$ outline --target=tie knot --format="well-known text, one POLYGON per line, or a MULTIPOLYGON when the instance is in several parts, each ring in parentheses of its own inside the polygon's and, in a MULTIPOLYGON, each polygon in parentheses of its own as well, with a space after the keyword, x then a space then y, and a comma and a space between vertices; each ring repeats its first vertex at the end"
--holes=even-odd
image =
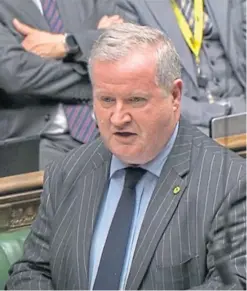
POLYGON ((125 179, 124 188, 128 188, 133 189, 137 186, 136 185, 138 182, 146 172, 146 170, 139 167, 129 167, 125 169, 125 174, 126 172, 125 179))

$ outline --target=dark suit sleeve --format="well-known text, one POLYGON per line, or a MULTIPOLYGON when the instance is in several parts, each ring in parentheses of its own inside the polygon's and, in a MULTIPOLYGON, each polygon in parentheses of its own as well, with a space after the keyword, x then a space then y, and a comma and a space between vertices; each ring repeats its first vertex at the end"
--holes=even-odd
POLYGON ((32 225, 30 233, 24 245, 24 254, 21 260, 13 265, 9 271, 10 277, 5 287, 9 290, 50 290, 54 289, 52 282, 51 275, 49 257, 49 245, 51 237, 51 223, 53 215, 53 210, 51 200, 51 196, 54 191, 50 185, 52 184, 52 178, 55 168, 52 164, 46 172, 44 179, 44 189, 41 198, 41 202, 38 214, 36 219, 32 225))
POLYGON ((200 286, 193 288, 195 290, 245 290, 246 288, 246 177, 241 177, 237 183, 221 205, 216 214, 212 222, 211 232, 213 236, 212 241, 208 243, 207 247, 208 251, 207 258, 207 269, 208 271, 205 282, 200 286), (226 241, 224 223, 224 219, 226 203, 230 205, 228 213, 229 223, 230 227, 229 228, 231 240, 231 245, 232 247, 228 257, 230 265, 235 282, 234 284, 228 286, 224 285, 216 269, 214 255, 213 256, 214 249, 217 245, 222 248, 226 246, 226 241))
POLYGON ((82 24, 82 32, 73 33, 80 48, 80 53, 73 59, 77 62, 87 62, 89 58, 91 49, 94 43, 99 37, 104 30, 100 29, 101 30, 97 29, 98 24, 101 18, 106 15, 111 16, 117 14, 121 16, 122 12, 117 6, 115 0, 94 0, 94 7, 91 14, 82 24), (83 29, 83 27, 87 27, 89 29, 83 29))
POLYGON ((143 25, 139 19, 139 16, 137 11, 136 10, 134 5, 131 1, 127 0, 116 0, 116 5, 118 13, 126 22, 137 23, 141 25, 143 25))
POLYGON ((87 63, 89 59, 91 49, 94 43, 99 37, 102 32, 102 30, 92 29, 90 30, 83 31, 80 33, 73 33, 73 35, 75 38, 80 49, 80 51, 73 59, 73 61, 78 63, 83 62, 87 63))
POLYGON ((75 98, 79 99, 84 98, 91 98, 91 86, 89 83, 87 71, 69 63, 65 63, 62 61, 45 59, 31 53, 25 51, 20 44, 21 39, 17 39, 21 36, 16 35, 15 36, 11 30, 0 22, 0 88, 11 94, 20 95, 32 95, 32 99, 38 96, 38 98, 49 97, 52 99, 69 101, 75 98))

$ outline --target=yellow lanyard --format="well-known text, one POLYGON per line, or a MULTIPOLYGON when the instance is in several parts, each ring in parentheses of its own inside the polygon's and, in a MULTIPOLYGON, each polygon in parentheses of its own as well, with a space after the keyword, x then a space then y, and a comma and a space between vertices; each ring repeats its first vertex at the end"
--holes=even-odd
POLYGON ((187 44, 190 48, 195 57, 196 62, 199 66, 200 59, 199 56, 203 38, 204 21, 203 0, 194 0, 194 19, 195 23, 194 28, 194 34, 193 34, 187 21, 184 16, 175 0, 171 0, 173 10, 177 19, 178 24, 185 40, 187 44))

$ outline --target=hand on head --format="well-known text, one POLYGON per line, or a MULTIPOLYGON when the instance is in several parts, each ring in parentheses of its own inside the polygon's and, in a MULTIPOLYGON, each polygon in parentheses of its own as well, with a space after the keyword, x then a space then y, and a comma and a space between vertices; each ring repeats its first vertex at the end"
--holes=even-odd
POLYGON ((106 15, 102 17, 99 22, 97 28, 100 29, 105 29, 110 27, 115 24, 120 24, 124 22, 124 20, 118 15, 108 16, 106 15))

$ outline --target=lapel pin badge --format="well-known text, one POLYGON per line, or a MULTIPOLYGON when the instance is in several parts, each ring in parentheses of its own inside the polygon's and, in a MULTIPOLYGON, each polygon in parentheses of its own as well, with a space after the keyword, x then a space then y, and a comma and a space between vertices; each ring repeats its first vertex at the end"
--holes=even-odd
POLYGON ((173 194, 175 195, 179 193, 181 189, 179 186, 176 186, 173 190, 173 194))

